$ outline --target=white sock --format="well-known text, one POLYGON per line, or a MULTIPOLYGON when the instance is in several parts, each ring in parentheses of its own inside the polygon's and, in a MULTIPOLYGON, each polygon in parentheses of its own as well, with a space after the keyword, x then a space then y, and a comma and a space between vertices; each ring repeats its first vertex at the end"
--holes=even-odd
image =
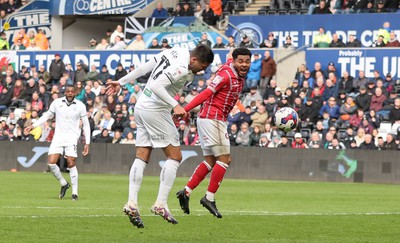
POLYGON ((175 180, 177 171, 180 164, 178 161, 170 159, 169 159, 165 162, 164 166, 161 171, 160 176, 160 184, 159 191, 157 199, 157 203, 163 205, 167 205, 168 196, 175 180))
POLYGON ((67 182, 62 175, 60 171, 60 169, 57 164, 48 164, 49 168, 52 173, 60 183, 62 185, 60 186, 64 186, 68 183, 67 182))
POLYGON ((74 194, 78 195, 78 172, 76 166, 75 166, 71 168, 69 168, 72 188, 72 194, 74 194))
POLYGON ((185 186, 186 195, 190 197, 190 195, 192 191, 192 189, 191 189, 187 186, 185 186))
POLYGON ((136 158, 133 163, 130 170, 129 179, 129 192, 128 203, 131 205, 138 205, 138 193, 140 189, 142 181, 144 170, 147 164, 147 163, 142 160, 138 158, 136 158))
POLYGON ((206 199, 212 202, 215 201, 215 193, 214 193, 207 191, 206 194, 206 199))

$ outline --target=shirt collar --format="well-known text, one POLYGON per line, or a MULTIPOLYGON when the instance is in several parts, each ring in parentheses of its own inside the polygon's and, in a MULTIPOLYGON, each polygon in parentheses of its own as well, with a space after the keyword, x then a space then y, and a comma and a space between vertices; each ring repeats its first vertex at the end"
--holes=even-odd
POLYGON ((68 100, 66 98, 65 96, 62 100, 62 102, 66 103, 68 107, 69 106, 73 104, 76 104, 76 99, 74 98, 75 99, 71 102, 68 102, 68 100))

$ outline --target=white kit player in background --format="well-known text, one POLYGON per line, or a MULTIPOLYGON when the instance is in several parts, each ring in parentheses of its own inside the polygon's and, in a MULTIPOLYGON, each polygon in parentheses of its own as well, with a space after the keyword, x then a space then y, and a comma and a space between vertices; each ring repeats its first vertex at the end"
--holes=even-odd
POLYGON ((162 148, 167 158, 160 174, 160 180, 159 191, 157 199, 151 210, 154 214, 159 215, 164 219, 171 223, 176 224, 177 222, 168 209, 167 200, 175 179, 177 170, 182 159, 179 140, 179 136, 171 114, 172 109, 177 118, 185 116, 186 112, 173 97, 174 97, 185 84, 185 77, 191 72, 196 73, 206 69, 213 60, 214 56, 212 50, 208 47, 204 45, 200 45, 190 52, 186 49, 173 48, 163 51, 150 60, 119 80, 108 82, 107 91, 108 95, 118 93, 120 88, 131 81, 151 72, 150 76, 142 94, 139 98, 135 107, 134 113, 137 126, 136 151, 136 157, 131 168, 129 178, 129 196, 128 201, 123 209, 133 225, 142 229, 144 225, 139 213, 138 206, 138 194, 141 184, 144 170, 149 161, 151 153, 153 148, 162 148))
POLYGON ((63 177, 57 164, 56 163, 64 153, 67 158, 68 167, 72 186, 72 200, 78 200, 78 172, 76 167, 77 149, 78 140, 81 134, 80 121, 82 119, 84 133, 86 141, 82 154, 85 156, 89 153, 90 135, 90 127, 87 115, 86 106, 80 101, 75 99, 76 91, 74 86, 68 85, 66 88, 64 97, 54 100, 51 104, 48 111, 42 115, 43 116, 30 126, 26 127, 25 130, 29 131, 40 125, 55 116, 56 124, 55 133, 48 152, 48 165, 51 172, 57 178, 61 185, 61 190, 58 198, 63 198, 70 185, 63 177))

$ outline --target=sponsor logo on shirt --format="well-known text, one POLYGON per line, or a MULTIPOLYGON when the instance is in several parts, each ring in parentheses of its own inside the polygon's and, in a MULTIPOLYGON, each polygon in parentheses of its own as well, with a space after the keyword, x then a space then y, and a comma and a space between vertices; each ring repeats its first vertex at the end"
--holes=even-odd
POLYGON ((151 91, 148 89, 146 87, 143 93, 147 96, 150 97, 152 95, 152 91, 151 91))
POLYGON ((223 79, 223 77, 222 77, 218 75, 216 75, 211 84, 212 87, 216 87, 223 79))

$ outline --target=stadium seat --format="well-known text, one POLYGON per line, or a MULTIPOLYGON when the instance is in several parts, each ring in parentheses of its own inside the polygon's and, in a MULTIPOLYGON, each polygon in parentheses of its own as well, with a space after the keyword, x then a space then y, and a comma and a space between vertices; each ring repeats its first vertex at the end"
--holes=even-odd
POLYGON ((167 7, 167 12, 169 16, 173 16, 172 15, 174 11, 175 10, 171 7, 169 7, 168 9, 167 7))
POLYGON ((390 120, 389 115, 389 113, 387 113, 385 114, 380 117, 382 121, 389 121, 390 120))
POLYGON ((347 137, 347 134, 346 129, 339 129, 337 133, 339 140, 342 140, 347 137))
POLYGON ((286 9, 279 9, 278 11, 278 15, 287 15, 288 13, 286 9))
POLYGON ((263 9, 264 10, 258 10, 258 15, 267 15, 267 10, 263 9))
POLYGON ((245 1, 241 0, 239 2, 238 0, 235 10, 238 11, 245 11, 246 5, 247 3, 245 1))
POLYGON ((284 0, 284 7, 287 9, 292 9, 292 4, 293 0, 284 0))
POLYGON ((307 0, 301 0, 301 7, 300 5, 301 9, 308 9, 309 5, 309 2, 311 1, 307 0))
POLYGON ((15 116, 16 118, 20 118, 22 113, 23 111, 24 113, 24 109, 20 108, 16 108, 14 111, 15 116))
POLYGON ((308 13, 308 9, 301 9, 298 11, 300 15, 307 15, 308 13))
POLYGON ((7 116, 8 116, 13 109, 15 109, 15 107, 10 107, 4 110, 0 113, 0 115, 7 116))
POLYGON ((302 7, 302 5, 303 1, 301 0, 293 0, 293 3, 297 9, 303 8, 302 7))
POLYGON ((269 8, 265 6, 261 7, 258 11, 258 15, 267 15, 267 12, 269 8))
POLYGON ((289 5, 290 9, 295 10, 297 10, 298 9, 296 5, 295 4, 295 0, 290 0, 289 3, 289 5))
POLYGON ((347 122, 343 122, 343 124, 342 122, 339 128, 340 129, 346 129, 351 125, 347 122))
POLYGON ((301 132, 303 138, 309 139, 311 135, 311 129, 306 128, 303 128, 300 130, 300 134, 301 132))
POLYGON ((281 135, 281 137, 285 135, 285 132, 281 130, 278 129, 277 132, 280 137, 281 135))
POLYGON ((191 9, 195 10, 196 8, 197 3, 194 1, 188 1, 188 3, 191 9))
POLYGON ((298 15, 298 11, 294 9, 292 9, 288 11, 288 14, 291 15, 298 15))
POLYGON ((389 122, 381 122, 380 126, 378 130, 380 132, 390 133, 392 128, 392 124, 389 122))
POLYGON ((267 15, 276 15, 279 13, 275 10, 271 10, 271 9, 267 11, 267 15))
POLYGON ((227 18, 230 14, 230 12, 229 11, 223 11, 221 17, 221 19, 225 19, 226 16, 227 18))
POLYGON ((290 131, 286 133, 286 136, 289 138, 293 138, 295 134, 295 131, 290 131))
POLYGON ((228 1, 227 3, 227 7, 230 12, 232 10, 235 9, 236 5, 236 1, 228 1))

